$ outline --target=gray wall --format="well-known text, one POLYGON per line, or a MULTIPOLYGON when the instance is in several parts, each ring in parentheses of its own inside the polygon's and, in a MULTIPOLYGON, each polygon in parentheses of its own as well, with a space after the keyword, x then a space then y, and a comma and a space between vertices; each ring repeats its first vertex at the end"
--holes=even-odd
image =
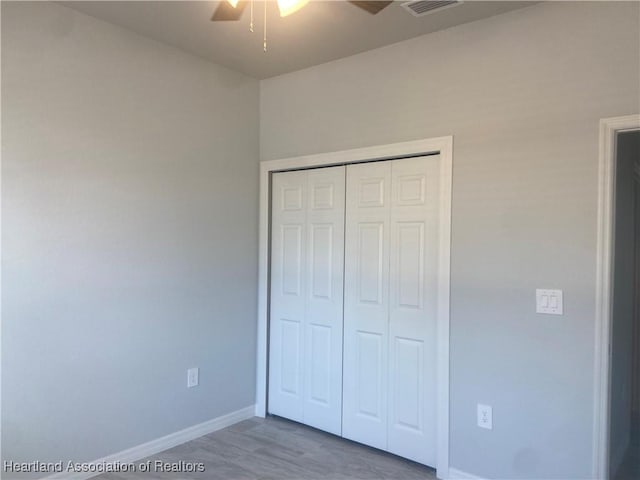
POLYGON ((611 382, 610 455, 610 470, 613 475, 618 469, 629 444, 630 436, 633 382, 632 378, 634 305, 636 289, 635 280, 635 188, 634 163, 640 156, 640 132, 630 132, 618 135, 616 149, 615 224, 614 242, 614 284, 612 330, 611 382))
POLYGON ((16 461, 92 460, 254 404, 257 260, 258 82, 56 4, 2 2, 2 457, 16 461), (200 387, 186 389, 186 369, 200 366, 200 387))
POLYGON ((451 466, 486 478, 585 478, 591 475, 592 447, 598 119, 638 112, 640 100, 639 4, 635 3, 559 3, 540 4, 261 82, 261 156, 263 160, 446 135, 454 135, 451 321, 451 466), (536 315, 535 287, 564 289, 565 316, 536 315), (493 431, 476 427, 476 403, 493 405, 493 431))

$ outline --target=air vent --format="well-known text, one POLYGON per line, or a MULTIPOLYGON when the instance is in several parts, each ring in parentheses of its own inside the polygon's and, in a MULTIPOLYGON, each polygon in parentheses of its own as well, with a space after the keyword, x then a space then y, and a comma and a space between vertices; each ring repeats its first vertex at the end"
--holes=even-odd
POLYGON ((419 17, 439 11, 443 9, 455 6, 463 3, 462 1, 456 0, 420 0, 416 1, 412 1, 404 3, 401 5, 414 16, 419 17))

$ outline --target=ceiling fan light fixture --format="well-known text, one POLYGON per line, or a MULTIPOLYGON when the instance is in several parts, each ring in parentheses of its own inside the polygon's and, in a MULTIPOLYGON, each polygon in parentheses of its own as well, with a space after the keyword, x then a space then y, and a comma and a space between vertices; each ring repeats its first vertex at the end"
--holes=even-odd
POLYGON ((309 0, 277 0, 278 5, 281 17, 285 17, 296 12, 297 11, 307 4, 309 0))

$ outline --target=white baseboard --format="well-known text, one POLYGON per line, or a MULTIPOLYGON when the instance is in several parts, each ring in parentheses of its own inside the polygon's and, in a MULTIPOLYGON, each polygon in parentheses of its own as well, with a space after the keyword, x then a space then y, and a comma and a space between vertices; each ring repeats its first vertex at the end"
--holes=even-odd
POLYGON ((449 468, 449 480, 486 480, 481 477, 462 471, 455 468, 449 468))
MULTIPOLYGON (((254 418, 255 410, 255 404, 247 407, 176 432, 114 454, 86 463, 87 464, 123 464, 135 462, 168 449, 250 418, 254 418)), ((45 478, 44 480, 66 479, 71 480, 85 480, 104 472, 59 472, 45 478)), ((76 462, 84 465, 86 462, 76 462)))

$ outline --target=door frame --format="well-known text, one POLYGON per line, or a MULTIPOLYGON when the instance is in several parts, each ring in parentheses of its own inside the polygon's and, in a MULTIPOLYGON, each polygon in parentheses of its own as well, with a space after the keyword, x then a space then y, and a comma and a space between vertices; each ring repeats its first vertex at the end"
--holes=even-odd
POLYGON ((386 160, 433 154, 439 154, 442 162, 440 177, 440 238, 439 269, 437 361, 437 451, 436 471, 439 478, 449 478, 449 341, 450 319, 450 266, 453 136, 446 136, 434 138, 412 141, 266 161, 260 162, 259 249, 257 343, 256 401, 255 416, 265 417, 267 409, 269 299, 270 253, 270 217, 271 177, 274 172, 386 160))
POLYGON ((598 186, 597 235, 595 337, 593 444, 593 456, 592 473, 594 478, 604 480, 609 479, 610 391, 610 370, 613 279, 614 231, 615 184, 616 174, 616 134, 640 129, 640 114, 600 119, 598 186))

